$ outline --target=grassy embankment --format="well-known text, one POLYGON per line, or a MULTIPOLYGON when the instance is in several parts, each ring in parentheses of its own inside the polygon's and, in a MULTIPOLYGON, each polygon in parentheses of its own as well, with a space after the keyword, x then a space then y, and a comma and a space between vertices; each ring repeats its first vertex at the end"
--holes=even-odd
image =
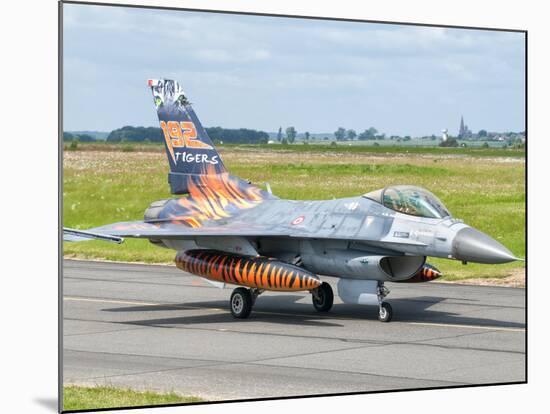
POLYGON ((64 410, 79 410, 104 408, 142 406, 198 402, 203 401, 200 398, 183 396, 175 393, 158 393, 150 391, 141 392, 128 389, 102 386, 95 387, 73 386, 64 386, 64 399, 63 406, 64 410))
MULTIPOLYGON (((429 189, 442 199, 454 216, 487 233, 508 247, 516 256, 525 257, 525 167, 523 151, 496 149, 383 148, 377 147, 332 148, 315 146, 298 145, 290 147, 276 146, 221 146, 220 151, 226 165, 232 173, 259 183, 269 182, 275 194, 280 197, 294 199, 326 199, 353 196, 392 184, 413 184, 429 189)), ((102 150, 96 146, 79 145, 79 151, 66 151, 64 155, 64 226, 84 229, 112 222, 142 219, 144 210, 152 201, 170 197, 166 175, 168 166, 162 147, 154 144, 132 147, 132 151, 122 152, 122 146, 103 145, 102 150)), ((67 257, 72 257, 156 263, 173 263, 174 252, 154 246, 144 240, 127 240, 122 246, 96 241, 64 244, 64 252, 67 257)), ((524 263, 518 262, 496 266, 470 264, 464 266, 458 262, 439 259, 428 260, 443 271, 447 280, 486 277, 503 277, 523 271, 524 263)))

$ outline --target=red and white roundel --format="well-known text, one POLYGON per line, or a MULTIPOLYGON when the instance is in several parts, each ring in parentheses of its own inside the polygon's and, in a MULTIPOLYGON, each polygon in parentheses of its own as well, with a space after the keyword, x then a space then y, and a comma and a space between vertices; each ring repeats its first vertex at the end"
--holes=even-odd
POLYGON ((300 224, 304 221, 305 217, 303 215, 301 216, 300 216, 294 219, 291 223, 292 225, 296 225, 300 224))

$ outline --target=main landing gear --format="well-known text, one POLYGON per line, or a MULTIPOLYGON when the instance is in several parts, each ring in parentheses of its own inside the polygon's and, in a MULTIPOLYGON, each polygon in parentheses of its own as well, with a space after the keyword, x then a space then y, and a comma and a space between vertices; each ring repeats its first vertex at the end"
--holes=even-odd
MULTIPOLYGON (((233 290, 230 300, 230 308, 232 316, 239 319, 245 319, 249 317, 257 297, 264 291, 263 289, 239 287, 233 290)), ((390 322, 393 316, 393 311, 391 305, 383 300, 391 292, 385 287, 383 282, 379 282, 371 287, 367 293, 371 298, 369 304, 372 305, 376 303, 374 297, 375 294, 378 304, 378 319, 382 322, 390 322)), ((311 290, 313 307, 319 312, 327 312, 332 308, 334 299, 334 294, 330 284, 323 282, 318 288, 311 290)))
POLYGON ((334 297, 333 291, 329 283, 323 282, 320 286, 315 289, 311 290, 312 296, 312 300, 314 308, 319 312, 328 312, 332 308, 334 297))
POLYGON ((230 299, 230 309, 233 317, 240 319, 244 319, 248 318, 252 310, 252 308, 255 303, 256 299, 263 291, 263 290, 255 288, 248 289, 243 287, 240 287, 233 290, 230 299))

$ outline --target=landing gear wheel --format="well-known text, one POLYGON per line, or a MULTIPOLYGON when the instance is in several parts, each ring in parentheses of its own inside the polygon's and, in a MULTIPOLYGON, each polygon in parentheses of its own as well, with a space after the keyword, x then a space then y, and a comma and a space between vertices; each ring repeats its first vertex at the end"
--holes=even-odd
POLYGON ((393 312, 392 308, 390 304, 386 302, 382 302, 379 308, 379 313, 378 317, 379 321, 384 322, 390 322, 392 318, 393 314, 393 312))
POLYGON ((333 291, 329 283, 323 282, 320 286, 312 291, 312 300, 314 308, 319 312, 326 312, 330 310, 333 304, 334 296, 333 291))
POLYGON ((232 292, 230 300, 230 309, 233 317, 240 319, 246 319, 250 314, 252 309, 253 303, 252 297, 250 292, 248 289, 240 287, 241 288, 237 288, 232 292))

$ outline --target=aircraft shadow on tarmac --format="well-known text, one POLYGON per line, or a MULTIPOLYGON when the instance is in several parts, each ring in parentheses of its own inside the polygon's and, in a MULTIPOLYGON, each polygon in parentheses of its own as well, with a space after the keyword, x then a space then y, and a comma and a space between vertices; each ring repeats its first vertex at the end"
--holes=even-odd
MULTIPOLYGON (((193 302, 182 304, 165 304, 142 306, 119 307, 103 310, 109 312, 144 312, 172 311, 176 312, 179 316, 154 319, 132 320, 119 322, 125 324, 153 326, 180 325, 237 322, 228 311, 228 300, 214 300, 216 301, 193 302), (197 315, 196 312, 210 309, 227 309, 227 312, 221 312, 202 314, 197 315), (185 312, 193 312, 193 315, 184 316, 185 312)), ((342 327, 343 325, 320 315, 312 309, 312 304, 308 307, 303 304, 294 304, 298 300, 303 299, 303 296, 291 295, 279 295, 275 297, 268 297, 262 298, 266 303, 273 302, 273 298, 277 299, 276 305, 268 306, 263 306, 258 299, 251 315, 247 320, 241 320, 240 322, 254 321, 259 322, 281 324, 291 324, 304 326, 325 327, 342 327), (288 307, 292 304, 298 305, 293 307, 294 312, 288 307)))
MULTIPOLYGON (((394 310, 394 321, 407 322, 418 322, 439 323, 461 325, 470 325, 487 327, 510 328, 525 328, 525 323, 519 322, 473 316, 468 316, 458 313, 441 310, 430 309, 429 307, 452 298, 448 298, 429 296, 423 296, 414 298, 400 299, 392 299, 390 302, 394 310)), ((472 300, 461 298, 454 303, 460 306, 471 306, 476 308, 483 307, 489 310, 496 310, 506 308, 506 306, 490 305, 480 303, 472 300)), ((344 306, 350 306, 350 310, 357 307, 350 305, 341 305, 344 306)), ((484 312, 476 312, 481 316, 484 312)))
MULTIPOLYGON (((377 321, 377 307, 359 305, 335 304, 329 313, 317 313, 309 303, 297 303, 305 297, 298 295, 278 295, 270 296, 266 295, 258 298, 249 320, 271 323, 290 324, 325 327, 341 327, 343 323, 338 323, 338 319, 349 319, 370 321, 377 321)), ((136 312, 151 313, 162 311, 174 311, 179 316, 120 322, 126 324, 131 324, 157 326, 185 324, 219 323, 235 321, 228 310, 228 300, 210 300, 212 301, 193 302, 178 304, 165 304, 141 306, 130 306, 104 309, 102 311, 126 313, 136 312), (227 309, 227 313, 196 314, 185 316, 185 312, 195 312, 202 309, 221 309, 227 309)), ((394 299, 390 301, 394 310, 394 322, 414 322, 468 325, 501 328, 525 328, 525 323, 461 315, 457 313, 431 309, 429 308, 450 298, 426 296, 407 299, 394 299)), ((489 309, 499 309, 501 306, 472 303, 467 299, 460 298, 460 302, 453 303, 460 306, 483 306, 489 309)))

